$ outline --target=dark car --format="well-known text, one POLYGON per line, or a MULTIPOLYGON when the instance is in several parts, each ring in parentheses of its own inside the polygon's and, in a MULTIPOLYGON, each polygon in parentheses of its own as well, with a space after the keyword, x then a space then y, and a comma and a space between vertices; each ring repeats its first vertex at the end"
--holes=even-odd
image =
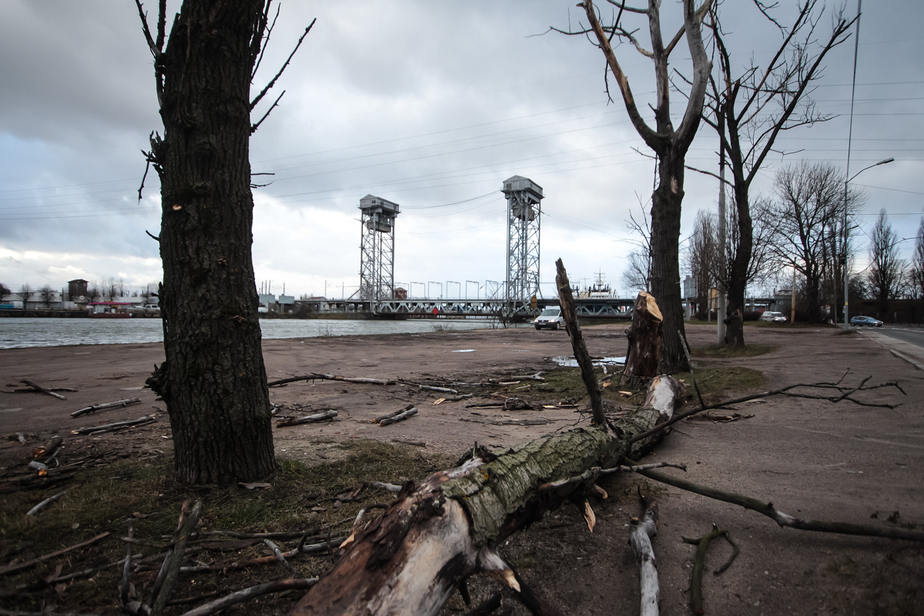
POLYGON ((850 319, 850 324, 853 326, 883 327, 883 322, 874 318, 865 316, 855 316, 850 319))

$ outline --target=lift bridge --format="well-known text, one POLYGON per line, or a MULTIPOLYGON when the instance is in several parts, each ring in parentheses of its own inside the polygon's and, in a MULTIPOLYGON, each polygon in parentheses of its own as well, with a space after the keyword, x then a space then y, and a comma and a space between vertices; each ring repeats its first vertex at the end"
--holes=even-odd
MULTIPOLYGON (((395 223, 400 210, 399 205, 377 196, 367 195, 360 200, 361 220, 361 242, 360 287, 355 296, 345 300, 326 300, 334 311, 360 313, 379 318, 477 318, 522 321, 532 318, 544 308, 558 304, 558 298, 541 298, 539 289, 540 273, 540 236, 542 187, 523 176, 514 176, 504 181, 502 189, 507 201, 506 281, 491 297, 483 299, 460 298, 450 299, 410 299, 406 289, 396 288, 394 280, 395 223)), ((575 308, 578 316, 585 318, 628 318, 634 300, 592 294, 577 298, 575 308)))

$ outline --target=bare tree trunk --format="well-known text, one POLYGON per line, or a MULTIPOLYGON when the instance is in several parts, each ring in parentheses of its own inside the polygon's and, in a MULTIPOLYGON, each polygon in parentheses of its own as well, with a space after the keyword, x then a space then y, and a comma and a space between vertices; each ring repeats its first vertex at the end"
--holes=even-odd
POLYGON ((651 378, 657 376, 660 352, 663 347, 663 317, 654 296, 644 291, 638 294, 634 307, 632 324, 628 332, 629 347, 627 353, 624 375, 625 378, 651 378))
POLYGON ((731 266, 727 289, 728 293, 727 314, 718 316, 725 319, 726 326, 725 343, 728 346, 741 348, 745 346, 743 322, 744 316, 746 286, 748 279, 748 270, 752 255, 753 247, 753 225, 750 213, 750 208, 747 187, 743 180, 739 183, 737 169, 732 169, 735 174, 737 219, 738 227, 738 244, 735 251, 735 256, 731 266), (737 188, 743 185, 743 191, 737 188))
POLYGON ((257 312, 258 302, 251 254, 253 205, 249 159, 251 73, 255 60, 252 39, 262 35, 263 0, 224 5, 202 0, 185 0, 159 61, 163 77, 161 115, 164 125, 164 139, 152 138, 151 159, 161 179, 162 221, 160 244, 164 275, 160 304, 163 321, 166 359, 149 381, 167 404, 175 446, 175 463, 178 480, 193 483, 224 483, 262 479, 275 470, 270 409, 257 312))
POLYGON ((672 333, 662 338, 658 372, 670 374, 682 370, 685 363, 679 337, 672 332, 685 334, 679 263, 679 246, 684 165, 684 153, 667 152, 659 160, 660 184, 653 194, 651 214, 652 220, 652 265, 651 290, 661 309, 664 330, 672 333))

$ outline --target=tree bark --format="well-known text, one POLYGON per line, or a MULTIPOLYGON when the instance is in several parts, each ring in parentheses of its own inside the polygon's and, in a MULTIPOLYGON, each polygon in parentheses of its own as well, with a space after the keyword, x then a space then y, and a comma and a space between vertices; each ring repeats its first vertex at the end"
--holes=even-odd
MULTIPOLYGON (((666 152, 659 155, 659 185, 653 194, 651 211, 652 227, 652 264, 651 291, 660 306, 664 330, 671 332, 677 331, 685 335, 682 295, 680 286, 679 249, 681 206, 683 195, 684 153, 666 152)), ((662 337, 657 372, 669 374, 682 371, 685 361, 678 337, 672 334, 662 337)))
POLYGON ((574 354, 579 366, 584 384, 590 398, 594 425, 603 425, 606 420, 601 397, 600 387, 594 374, 592 360, 589 353, 574 310, 574 303, 569 279, 562 260, 558 259, 556 263, 557 270, 556 283, 558 290, 562 315, 565 321, 565 326, 571 342, 574 354))
POLYGON ((198 484, 251 481, 266 477, 275 469, 270 409, 257 312, 258 301, 251 254, 253 205, 249 159, 251 73, 254 63, 252 39, 262 36, 263 0, 225 4, 204 0, 185 0, 163 52, 154 59, 163 77, 161 113, 165 138, 152 138, 151 157, 161 180, 162 218, 160 245, 164 276, 160 299, 166 360, 148 381, 166 403, 173 433, 176 475, 180 481, 198 484))
POLYGON ((664 345, 663 340, 663 318, 658 304, 653 295, 646 292, 640 292, 637 296, 633 312, 632 324, 627 334, 629 342, 624 373, 624 378, 652 378, 658 375, 659 357, 664 345))
MULTIPOLYGON (((660 2, 649 2, 646 12, 651 40, 650 56, 654 64, 656 89, 655 128, 646 124, 637 106, 626 75, 619 63, 610 42, 611 37, 598 21, 592 0, 585 0, 581 4, 610 70, 619 86, 626 109, 634 128, 656 154, 658 161, 658 185, 652 194, 651 290, 662 307, 664 324, 668 331, 684 333, 684 318, 680 285, 679 246, 681 203, 683 198, 684 160, 701 120, 706 90, 712 66, 704 47, 702 36, 702 19, 711 6, 711 0, 705 0, 697 10, 693 0, 683 0, 683 27, 665 46, 661 31, 660 2), (671 118, 670 100, 669 57, 680 37, 685 37, 693 65, 686 107, 678 127, 674 127, 671 118)), ((682 370, 684 359, 678 336, 671 335, 663 337, 659 363, 661 372, 670 374, 682 370)))
POLYGON ((419 615, 436 614, 461 581, 480 570, 497 571, 499 559, 492 549, 512 533, 539 519, 549 509, 591 487, 597 474, 587 471, 625 455, 631 456, 646 452, 656 441, 649 439, 630 444, 633 435, 639 435, 665 420, 663 413, 646 406, 629 417, 613 422, 613 432, 602 426, 545 435, 516 450, 494 458, 488 456, 472 459, 456 469, 435 473, 418 485, 408 482, 396 502, 382 516, 368 523, 331 571, 295 605, 290 615, 411 614, 419 615))

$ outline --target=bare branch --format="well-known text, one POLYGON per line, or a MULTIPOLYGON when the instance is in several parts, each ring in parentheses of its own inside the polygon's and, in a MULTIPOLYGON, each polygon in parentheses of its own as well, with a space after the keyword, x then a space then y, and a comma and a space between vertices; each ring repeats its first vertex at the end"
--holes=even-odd
POLYGON ((711 498, 741 506, 769 517, 782 527, 813 531, 908 540, 924 542, 924 531, 901 528, 815 520, 801 520, 776 509, 773 504, 746 496, 701 485, 657 471, 640 471, 641 474, 651 479, 711 498))
POLYGON ((639 14, 647 15, 650 11, 647 9, 637 8, 626 6, 625 3, 626 2, 614 0, 607 0, 608 3, 613 5, 619 8, 621 13, 623 11, 639 14))
POLYGON ((136 6, 139 12, 139 16, 141 20, 143 33, 146 41, 153 57, 156 59, 161 52, 161 45, 156 44, 153 38, 147 21, 147 16, 144 11, 143 6, 140 0, 135 0, 136 6))
POLYGON ((286 93, 285 89, 277 98, 274 102, 266 112, 260 119, 260 120, 252 125, 250 130, 250 134, 254 134, 262 123, 269 115, 278 104, 282 97, 286 93))
POLYGON ((282 66, 277 73, 250 104, 250 109, 253 110, 255 106, 259 103, 268 91, 274 86, 276 82, 285 70, 298 50, 303 41, 318 19, 315 18, 300 37, 294 48, 282 66))
POLYGON ((255 78, 261 64, 273 30, 277 22, 280 12, 281 5, 277 5, 276 14, 271 24, 267 25, 269 11, 271 7, 271 0, 266 5, 263 15, 257 25, 257 29, 260 34, 255 33, 252 42, 252 55, 255 59, 251 75, 251 81, 255 78))
POLYGON ((608 65, 619 86, 629 116, 636 130, 647 144, 656 152, 662 150, 666 143, 664 136, 659 134, 648 126, 642 117, 637 106, 627 77, 617 59, 607 36, 596 15, 592 0, 585 0, 581 5, 585 10, 593 31, 596 36, 599 46, 603 52, 608 65))

